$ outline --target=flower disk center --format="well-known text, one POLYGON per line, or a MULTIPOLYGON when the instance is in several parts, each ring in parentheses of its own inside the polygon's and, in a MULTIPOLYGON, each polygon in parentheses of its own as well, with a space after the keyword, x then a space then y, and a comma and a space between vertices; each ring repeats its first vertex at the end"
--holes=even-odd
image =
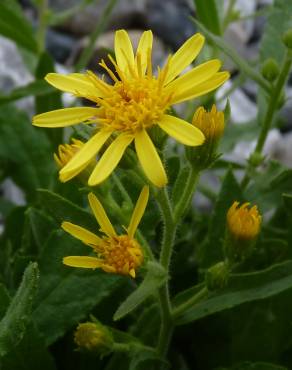
POLYGON ((104 125, 117 131, 127 131, 130 133, 134 133, 144 128, 148 128, 155 124, 161 117, 165 111, 169 107, 170 95, 163 92, 162 84, 159 78, 149 77, 146 76, 125 81, 117 81, 111 90, 111 95, 106 97, 99 102, 102 108, 101 111, 101 121, 104 125))
POLYGON ((98 247, 98 252, 101 256, 104 262, 102 267, 105 271, 125 275, 130 275, 135 277, 135 270, 142 264, 143 260, 143 253, 139 244, 136 240, 132 238, 127 235, 120 235, 122 236, 107 237, 103 239, 103 243, 98 247))

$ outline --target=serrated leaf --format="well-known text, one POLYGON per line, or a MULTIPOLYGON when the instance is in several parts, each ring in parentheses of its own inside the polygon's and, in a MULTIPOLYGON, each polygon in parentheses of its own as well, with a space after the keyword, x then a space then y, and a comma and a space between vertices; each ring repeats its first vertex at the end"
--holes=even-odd
POLYGON ((38 329, 45 339, 47 345, 49 345, 64 334, 69 329, 75 326, 88 315, 90 311, 104 299, 122 283, 123 279, 118 276, 98 270, 91 270, 74 268, 63 265, 62 261, 63 257, 70 255, 88 255, 90 251, 89 247, 85 245, 61 231, 54 231, 41 252, 39 264, 40 270, 40 286, 33 315, 34 320, 38 329))
POLYGON ((90 230, 96 232, 99 228, 99 227, 93 215, 60 195, 48 190, 44 189, 38 189, 39 200, 43 207, 57 223, 61 225, 62 221, 68 221, 77 224, 90 230))
POLYGON ((14 348, 20 341, 23 338, 26 328, 31 316, 32 304, 36 293, 38 280, 38 267, 36 263, 31 263, 25 270, 22 281, 3 318, 0 323, 0 356, 3 356, 14 349, 14 348))
POLYGON ((183 325, 222 311, 235 307, 244 303, 267 298, 275 295, 292 288, 292 261, 286 261, 280 264, 276 264, 266 269, 261 271, 243 274, 235 274, 231 276, 227 287, 219 292, 211 294, 208 299, 196 304, 196 305, 189 309, 178 318, 177 323, 179 325, 183 325))
POLYGON ((156 292, 157 290, 168 278, 167 273, 163 267, 159 263, 155 262, 147 262, 147 272, 144 280, 132 294, 128 296, 126 300, 122 303, 114 315, 114 320, 118 320, 125 316, 131 312, 135 309, 148 298, 156 292))

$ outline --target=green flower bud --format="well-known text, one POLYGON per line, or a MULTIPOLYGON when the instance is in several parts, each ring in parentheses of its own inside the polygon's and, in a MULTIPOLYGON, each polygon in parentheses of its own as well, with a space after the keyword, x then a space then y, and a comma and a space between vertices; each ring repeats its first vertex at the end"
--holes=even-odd
POLYGON ((268 58, 264 63, 262 67, 261 72, 264 78, 269 81, 272 82, 276 79, 279 74, 279 67, 277 62, 272 58, 268 58))
POLYGON ((283 42, 288 49, 292 49, 292 29, 287 30, 284 34, 283 33, 282 40, 283 42))
POLYGON ((87 322, 79 324, 74 334, 74 342, 78 345, 79 349, 100 354, 102 356, 109 354, 113 350, 114 342, 111 334, 107 328, 98 322, 87 322))
POLYGON ((207 270, 205 278, 206 284, 209 291, 213 291, 215 290, 222 289, 227 284, 229 276, 230 270, 227 262, 226 262, 220 261, 222 262, 217 263, 207 270))

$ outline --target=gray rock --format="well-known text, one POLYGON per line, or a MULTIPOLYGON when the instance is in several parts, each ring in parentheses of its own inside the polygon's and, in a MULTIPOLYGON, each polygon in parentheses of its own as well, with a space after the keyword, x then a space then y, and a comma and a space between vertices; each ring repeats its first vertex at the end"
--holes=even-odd
POLYGON ((152 30, 168 45, 174 50, 178 49, 185 40, 195 33, 195 27, 193 22, 188 18, 192 15, 192 11, 187 1, 183 0, 169 0, 165 1, 147 0, 146 4, 147 16, 147 23, 152 30))
MULTIPOLYGON (((7 94, 16 88, 27 84, 33 81, 33 76, 29 72, 26 67, 16 46, 13 42, 6 38, 0 36, 0 89, 2 93, 7 94)), ((29 113, 33 112, 33 97, 29 97, 20 100, 15 103, 19 108, 23 109, 29 113)))

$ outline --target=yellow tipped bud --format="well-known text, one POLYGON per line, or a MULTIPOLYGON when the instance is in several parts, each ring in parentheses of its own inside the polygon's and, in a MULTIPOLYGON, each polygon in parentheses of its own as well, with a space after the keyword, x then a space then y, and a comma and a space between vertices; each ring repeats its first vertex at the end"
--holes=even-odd
POLYGON ((207 112, 203 106, 199 107, 194 114, 192 121, 192 124, 198 128, 203 133, 205 137, 205 141, 201 146, 194 148, 187 148, 187 156, 190 162, 195 166, 200 169, 204 169, 209 167, 215 161, 218 156, 217 149, 219 141, 223 134, 225 126, 224 119, 224 113, 221 111, 217 111, 216 105, 213 105, 211 111, 207 112))
POLYGON ((204 107, 199 107, 196 111, 194 115, 191 123, 202 131, 205 137, 205 144, 209 141, 218 141, 223 134, 225 126, 224 121, 224 114, 222 111, 218 111, 214 104, 210 112, 206 111, 204 107))
POLYGON ((249 203, 245 203, 239 207, 239 202, 234 202, 232 206, 229 209, 227 215, 227 220, 228 228, 230 232, 236 239, 243 240, 252 240, 256 238, 260 231, 261 221, 261 217, 259 213, 256 205, 250 208, 249 207, 249 203))
POLYGON ((227 284, 230 272, 228 263, 224 261, 221 261, 214 265, 209 268, 206 273, 205 280, 209 291, 213 291, 216 290, 221 289, 227 284))
POLYGON ((54 153, 54 157, 55 161, 60 169, 64 167, 74 156, 83 146, 85 144, 81 141, 73 138, 71 144, 63 144, 59 145, 58 149, 58 153, 54 153))
POLYGON ((74 340, 80 349, 101 354, 101 355, 105 355, 112 351, 114 343, 113 339, 110 332, 106 327, 96 322, 97 323, 89 322, 79 324, 74 334, 74 340))
POLYGON ((261 216, 256 205, 252 207, 249 207, 249 203, 245 203, 239 207, 239 202, 235 201, 227 212, 227 230, 225 242, 225 252, 229 260, 233 262, 242 261, 248 257, 251 253, 255 244, 255 242, 260 231, 261 223, 261 216))

